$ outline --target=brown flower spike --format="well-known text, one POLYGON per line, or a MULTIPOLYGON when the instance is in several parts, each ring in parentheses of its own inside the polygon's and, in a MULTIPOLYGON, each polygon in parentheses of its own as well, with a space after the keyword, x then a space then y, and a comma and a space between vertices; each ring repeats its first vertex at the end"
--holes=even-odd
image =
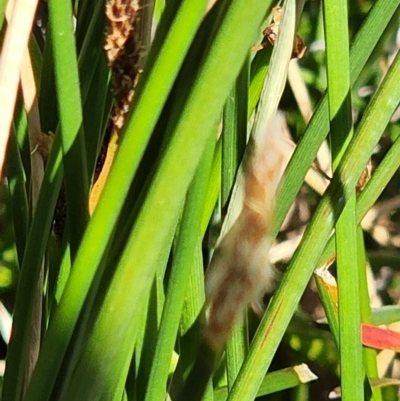
POLYGON ((140 46, 138 42, 136 27, 136 21, 139 9, 139 5, 137 0, 110 0, 106 3, 107 31, 104 48, 112 71, 112 81, 115 99, 113 114, 112 118, 116 129, 121 130, 125 120, 126 115, 133 98, 134 88, 138 74, 139 67, 138 63, 140 46))

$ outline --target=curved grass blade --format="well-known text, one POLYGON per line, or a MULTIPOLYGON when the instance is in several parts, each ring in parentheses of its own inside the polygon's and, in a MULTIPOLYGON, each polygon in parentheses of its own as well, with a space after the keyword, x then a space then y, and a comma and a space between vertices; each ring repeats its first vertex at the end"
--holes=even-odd
POLYGON ((185 206, 181 220, 174 256, 162 317, 158 334, 158 339, 153 358, 152 369, 147 388, 145 401, 155 401, 164 398, 171 357, 175 342, 186 291, 186 284, 189 278, 190 270, 187 262, 192 260, 200 235, 200 223, 204 207, 205 196, 209 177, 209 172, 215 144, 212 138, 206 149, 188 193, 185 206))
MULTIPOLYGON (((261 383, 260 388, 256 397, 260 397, 289 389, 311 381, 317 380, 318 378, 309 368, 306 364, 300 365, 272 372, 266 375, 261 383)), ((225 401, 229 393, 227 388, 219 388, 215 391, 214 398, 215 401, 225 401)))
POLYGON ((9 5, 12 10, 8 26, 5 35, 0 58, 0 111, 1 115, 0 122, 0 175, 3 175, 3 168, 14 108, 17 95, 22 62, 27 46, 35 12, 38 1, 16 0, 13 5, 9 5))

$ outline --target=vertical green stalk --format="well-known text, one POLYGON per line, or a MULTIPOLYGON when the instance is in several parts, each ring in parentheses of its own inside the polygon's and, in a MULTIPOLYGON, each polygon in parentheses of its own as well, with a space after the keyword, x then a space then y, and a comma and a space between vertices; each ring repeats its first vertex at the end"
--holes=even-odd
POLYGON ((2 393, 2 401, 9 401, 19 400, 21 393, 21 385, 23 380, 24 364, 20 363, 26 359, 27 347, 30 328, 30 320, 37 286, 33 284, 37 282, 53 218, 53 214, 62 180, 61 151, 60 136, 56 135, 51 153, 48 159, 42 186, 39 195, 37 206, 29 232, 22 265, 20 270, 20 274, 14 310, 13 331, 7 354, 7 362, 2 393))
POLYGON ((5 10, 7 2, 6 0, 0 0, 0 30, 3 26, 5 14, 5 10))
POLYGON ((231 336, 227 343, 226 350, 226 364, 227 372, 228 389, 232 388, 238 374, 245 358, 249 346, 247 317, 243 316, 244 317, 240 317, 232 332, 231 336))
POLYGON ((355 192, 349 198, 343 211, 336 225, 336 254, 338 282, 339 326, 340 356, 341 384, 342 398, 344 401, 357 400, 362 400, 364 397, 363 385, 364 379, 363 358, 361 340, 361 327, 360 304, 358 260, 357 249, 357 234, 356 215, 355 211, 356 201, 355 192))
POLYGON ((15 135, 18 146, 19 147, 20 155, 23 166, 25 176, 24 181, 24 185, 30 182, 31 170, 31 165, 30 160, 31 156, 30 152, 31 152, 30 148, 28 130, 28 125, 27 114, 22 102, 21 96, 18 96, 14 112, 14 117, 15 135))
POLYGON ((82 108, 76 50, 72 17, 72 5, 70 1, 50 0, 49 5, 49 16, 52 41, 55 73, 55 80, 60 123, 60 129, 65 177, 66 196, 67 200, 70 238, 72 255, 75 255, 88 220, 88 187, 86 149, 82 126, 82 108))
POLYGON ((6 168, 6 172, 8 181, 8 187, 10 194, 11 206, 12 210, 15 239, 19 267, 21 267, 25 247, 26 243, 29 223, 28 224, 29 216, 28 199, 26 191, 26 179, 21 157, 20 150, 18 146, 15 130, 13 128, 9 140, 6 168))
MULTIPOLYGON (((360 300, 360 311, 362 323, 372 324, 372 314, 369 295, 367 277, 367 262, 365 253, 364 234, 361 226, 358 226, 357 231, 358 259, 359 282, 360 290, 359 288, 360 300)), ((369 378, 377 378, 378 376, 377 357, 378 351, 372 348, 367 347, 363 347, 363 357, 366 376, 369 378)), ((372 391, 375 401, 382 401, 382 393, 380 387, 373 387, 372 391)))
MULTIPOLYGON (((179 354, 179 360, 171 383, 169 389, 169 394, 172 400, 178 400, 179 394, 189 373, 195 359, 201 336, 201 329, 198 318, 201 312, 205 299, 204 276, 204 266, 201 247, 201 242, 199 241, 196 251, 192 260, 190 270, 191 270, 186 291, 186 298, 184 307, 182 312, 180 325, 179 354)), ((211 401, 215 398, 212 389, 212 384, 208 383, 202 401, 211 401)), ((197 382, 195 387, 200 386, 197 382)), ((195 396, 193 391, 192 396, 195 396)))
POLYGON ((46 40, 44 44, 44 48, 42 54, 42 59, 43 59, 41 75, 42 79, 40 85, 40 91, 38 95, 38 104, 40 112, 41 126, 42 131, 46 133, 50 131, 55 133, 59 121, 58 112, 58 108, 56 96, 54 72, 54 62, 52 40, 52 33, 51 29, 48 29, 46 35, 46 40))
MULTIPOLYGON (((242 159, 246 142, 249 75, 249 60, 247 59, 228 98, 224 109, 222 139, 222 183, 221 188, 222 206, 225 207, 229 199, 238 167, 242 159)), ((227 344, 226 355, 228 382, 228 388, 232 385, 239 371, 247 350, 247 326, 246 321, 242 319, 235 327, 231 337, 227 344)))
POLYGON ((331 332, 335 340, 337 348, 339 345, 339 324, 338 320, 337 299, 335 295, 330 291, 326 287, 326 283, 323 283, 322 280, 326 280, 317 273, 315 278, 318 290, 318 291, 328 322, 331 332))
POLYGON ((157 343, 153 358, 152 369, 148 383, 145 401, 156 401, 164 398, 169 367, 178 329, 182 309, 186 293, 187 284, 191 270, 189 266, 198 245, 200 233, 200 225, 203 212, 209 174, 215 146, 215 141, 212 137, 206 148, 188 193, 179 231, 174 258, 171 270, 166 298, 159 330, 157 343))
POLYGON ((242 158, 246 144, 247 124, 248 93, 249 79, 249 60, 247 59, 228 98, 224 110, 223 119, 222 142, 222 183, 221 187, 222 205, 225 206, 229 198, 235 178, 237 170, 242 158))
MULTIPOLYGON (((340 361, 342 398, 344 401, 357 400, 362 400, 364 396, 363 387, 364 376, 362 359, 360 306, 359 299, 359 281, 358 277, 356 215, 355 211, 356 201, 355 187, 345 200, 346 204, 336 224, 336 243, 338 286, 340 361)), ((326 48, 329 115, 331 138, 332 170, 335 171, 352 137, 353 131, 352 127, 349 42, 347 7, 347 0, 325 0, 323 4, 326 48)))
POLYGON ((332 167, 335 170, 352 137, 351 99, 350 94, 351 89, 350 82, 349 35, 348 29, 347 1, 343 0, 334 1, 330 0, 324 0, 324 14, 327 68, 328 94, 329 114, 331 137, 332 167))

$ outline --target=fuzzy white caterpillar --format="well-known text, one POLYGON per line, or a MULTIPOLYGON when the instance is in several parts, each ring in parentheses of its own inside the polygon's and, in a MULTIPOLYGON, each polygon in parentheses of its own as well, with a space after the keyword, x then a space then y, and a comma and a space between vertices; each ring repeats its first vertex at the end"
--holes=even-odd
POLYGON ((269 262, 269 252, 271 243, 270 230, 272 225, 276 193, 285 168, 294 148, 283 134, 286 122, 282 113, 277 113, 271 120, 264 135, 256 141, 251 137, 243 164, 238 174, 238 190, 240 195, 235 197, 235 201, 239 201, 239 211, 228 214, 228 220, 223 228, 221 236, 206 275, 206 324, 204 334, 206 342, 214 349, 223 346, 228 337, 237 318, 249 304, 259 302, 264 293, 273 289, 276 279, 276 272, 269 262))

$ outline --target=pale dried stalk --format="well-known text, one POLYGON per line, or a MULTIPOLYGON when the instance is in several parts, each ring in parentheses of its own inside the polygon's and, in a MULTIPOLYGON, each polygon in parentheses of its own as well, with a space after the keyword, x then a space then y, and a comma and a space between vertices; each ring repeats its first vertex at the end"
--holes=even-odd
POLYGON ((388 214, 393 211, 400 208, 400 195, 395 197, 388 200, 378 203, 367 212, 361 223, 362 228, 366 231, 370 233, 373 238, 382 246, 396 246, 399 242, 399 236, 395 233, 390 231, 388 227, 383 224, 379 224, 379 217, 383 215, 388 214))
POLYGON ((41 146, 41 132, 39 112, 37 100, 37 93, 31 58, 28 50, 26 50, 21 71, 21 82, 24 105, 27 112, 30 148, 31 154, 31 197, 33 210, 35 210, 40 189, 43 180, 44 172, 44 161, 41 146))
POLYGON ((289 65, 288 77, 288 81, 290 85, 296 101, 299 107, 299 109, 303 118, 306 123, 310 120, 313 112, 311 103, 307 87, 301 75, 300 67, 299 67, 297 59, 292 59, 289 65))
POLYGON ((311 381, 317 380, 318 378, 310 369, 307 364, 302 363, 304 364, 297 365, 293 367, 293 369, 296 373, 301 383, 307 383, 311 381))
MULTIPOLYGON (((288 80, 302 116, 305 123, 308 123, 312 116, 313 112, 308 90, 301 74, 297 59, 292 59, 289 65, 288 76, 288 80)), ((326 140, 324 140, 317 154, 317 161, 319 166, 328 176, 332 176, 331 167, 331 157, 329 147, 326 140)))
MULTIPOLYGON (((29 138, 31 154, 31 201, 33 213, 36 209, 37 202, 44 175, 43 141, 52 141, 51 137, 42 133, 41 130, 39 112, 37 98, 37 90, 30 53, 26 48, 21 70, 21 82, 24 105, 28 115, 28 122, 29 138)), ((41 340, 42 312, 44 269, 44 262, 42 261, 41 267, 39 275, 32 314, 29 318, 31 321, 31 329, 29 335, 27 356, 25 363, 24 381, 23 385, 22 394, 25 394, 38 358, 41 340)))
POLYGON ((12 322, 12 318, 10 314, 1 301, 0 302, 0 329, 1 335, 3 339, 6 344, 9 344, 11 333, 12 322))
POLYGON ((237 218, 226 233, 221 238, 218 244, 206 276, 206 324, 204 334, 205 341, 214 349, 219 349, 225 342, 237 318, 250 303, 258 303, 264 293, 273 289, 277 275, 269 261, 269 253, 271 242, 269 235, 272 224, 276 192, 287 162, 287 154, 291 147, 282 134, 282 126, 285 122, 282 114, 277 114, 272 120, 263 138, 259 138, 256 144, 252 138, 249 145, 252 149, 245 161, 242 175, 243 183, 241 208, 237 218))
MULTIPOLYGON (((19 73, 21 74, 21 83, 24 105, 28 115, 28 120, 29 138, 31 154, 31 203, 33 212, 35 211, 38 197, 44 174, 44 162, 42 152, 38 149, 41 135, 40 119, 37 101, 37 91, 32 64, 28 48, 28 39, 36 7, 34 2, 30 2, 33 8, 24 9, 22 13, 19 5, 20 1, 13 4, 13 0, 8 2, 6 12, 6 16, 9 26, 8 31, 13 27, 17 26, 24 19, 27 30, 22 31, 28 36, 17 39, 23 41, 19 44, 21 47, 25 39, 25 48, 18 48, 17 51, 21 51, 21 54, 16 54, 8 59, 11 66, 14 61, 15 74, 11 79, 8 85, 15 85, 15 78, 18 85, 19 73), (23 58, 19 61, 15 60, 17 56, 23 58), (25 14, 32 11, 32 14, 25 14), (17 11, 21 14, 16 15, 17 11), (32 18, 29 23, 29 18, 32 18)), ((23 388, 23 394, 25 393, 38 357, 40 346, 42 315, 43 271, 43 262, 37 284, 37 288, 31 320, 31 328, 28 347, 27 358, 25 362, 25 374, 23 388)), ((15 97, 12 103, 7 97, 10 106, 12 106, 11 113, 11 118, 14 107, 15 97)), ((17 86, 15 86, 15 93, 16 95, 17 86)), ((10 37, 15 38, 11 33, 10 37)), ((7 99, 3 96, 1 99, 7 99)))
POLYGON ((16 98, 22 62, 27 46, 37 5, 37 0, 15 0, 14 6, 11 1, 8 8, 12 10, 0 57, 0 176, 2 175, 11 122, 12 121, 16 98))
POLYGON ((214 6, 217 2, 219 0, 209 0, 209 2, 208 2, 206 11, 209 12, 214 6))
POLYGON ((301 241, 304 233, 304 229, 302 229, 302 233, 292 238, 272 246, 269 253, 270 262, 274 264, 286 260, 284 261, 290 260, 301 241))

